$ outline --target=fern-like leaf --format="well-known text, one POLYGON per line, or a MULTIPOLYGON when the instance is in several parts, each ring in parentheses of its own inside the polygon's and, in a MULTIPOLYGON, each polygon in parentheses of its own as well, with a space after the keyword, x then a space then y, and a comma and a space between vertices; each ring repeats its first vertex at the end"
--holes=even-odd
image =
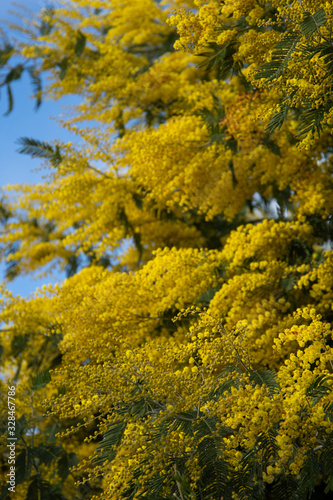
POLYGON ((274 500, 299 500, 299 497, 296 491, 298 485, 298 481, 295 476, 288 476, 283 473, 278 476, 276 482, 275 480, 272 486, 272 492, 274 500))
POLYGON ((280 102, 280 111, 275 113, 275 114, 270 121, 265 129, 268 133, 269 134, 273 133, 276 130, 280 130, 280 129, 288 115, 288 113, 290 109, 290 103, 296 93, 298 89, 298 87, 291 92, 291 94, 283 98, 280 102))
POLYGON ((324 407, 324 409, 326 416, 330 421, 331 422, 333 422, 333 402, 331 403, 328 402, 324 407))
MULTIPOLYGON (((6 113, 5 111, 5 116, 9 115, 13 109, 13 104, 14 104, 12 91, 11 88, 11 84, 12 82, 20 79, 24 70, 23 64, 19 64, 9 70, 9 71, 3 80, 0 84, 0 87, 6 86, 8 102, 8 107, 6 113)), ((9 45, 7 50, 5 47, 4 51, 0 51, 0 67, 4 66, 11 55, 10 47, 9 45)))
POLYGON ((293 287, 295 283, 296 279, 295 276, 291 275, 291 276, 285 278, 281 278, 280 283, 281 286, 285 292, 289 292, 293 287))
POLYGON ((207 72, 214 67, 217 69, 217 74, 218 78, 223 78, 231 69, 237 74, 240 70, 242 65, 239 61, 235 62, 233 57, 236 52, 236 40, 232 40, 227 44, 223 46, 216 44, 218 43, 212 42, 208 43, 207 47, 208 51, 198 54, 199 57, 202 57, 206 59, 200 64, 200 67, 204 67, 207 72))
POLYGON ((326 394, 333 389, 327 384, 328 381, 332 381, 333 377, 328 375, 322 374, 317 377, 307 389, 306 394, 308 397, 312 398, 312 406, 316 405, 326 394))
POLYGON ((265 129, 269 134, 273 133, 276 130, 280 130, 287 116, 289 108, 289 106, 284 106, 279 112, 275 113, 275 114, 270 121, 265 129))
POLYGON ((307 455, 306 461, 304 463, 300 473, 300 477, 298 489, 299 496, 302 498, 306 498, 310 497, 313 491, 321 473, 321 468, 318 459, 318 455, 312 450, 310 450, 307 455))
POLYGON ((208 436, 201 440, 198 446, 198 460, 201 471, 200 482, 202 493, 202 498, 206 498, 231 500, 232 496, 232 490, 228 479, 229 473, 229 465, 224 461, 220 455, 220 448, 221 444, 220 440, 208 436))
POLYGON ((296 137, 299 137, 308 133, 312 133, 317 132, 319 136, 323 129, 322 123, 325 117, 325 113, 328 109, 326 106, 325 107, 315 108, 311 108, 306 110, 301 114, 300 119, 299 132, 296 137))
POLYGON ((13 100, 13 96, 10 85, 8 83, 6 86, 7 91, 8 105, 7 111, 5 112, 5 116, 9 115, 13 109, 13 104, 14 104, 13 100))
POLYGON ((46 386, 51 380, 51 378, 49 370, 45 370, 43 371, 38 373, 35 378, 34 377, 33 383, 31 388, 34 390, 37 390, 42 388, 46 386))
POLYGON ((326 78, 330 78, 333 74, 333 44, 328 42, 324 42, 314 46, 307 46, 302 49, 308 54, 308 59, 310 60, 317 55, 322 58, 327 70, 326 78))
POLYGON ((22 146, 17 150, 21 154, 26 154, 38 158, 45 158, 50 160, 52 165, 57 168, 62 161, 62 157, 60 153, 60 149, 58 145, 54 148, 50 145, 48 143, 33 139, 24 137, 20 139, 16 142, 22 146))
POLYGON ((34 95, 36 99, 35 109, 37 110, 40 106, 41 105, 42 83, 41 78, 40 76, 33 67, 29 67, 31 68, 28 68, 28 71, 33 89, 34 95))
POLYGON ((122 439, 126 426, 124 422, 120 421, 120 422, 113 423, 105 433, 101 442, 98 446, 96 450, 96 454, 93 461, 95 465, 102 465, 103 463, 112 461, 116 455, 117 449, 122 439))
POLYGON ((70 61, 68 57, 64 57, 60 62, 56 63, 56 66, 59 67, 60 71, 59 73, 59 77, 61 81, 65 78, 67 71, 68 68, 70 64, 70 61))
POLYGON ((270 81, 279 78, 279 77, 287 67, 289 60, 295 49, 299 40, 299 36, 294 34, 288 34, 279 42, 275 45, 271 58, 271 61, 263 64, 259 69, 255 76, 256 79, 267 79, 270 81))
POLYGON ((321 462, 323 465, 323 470, 324 478, 326 482, 327 486, 325 490, 326 495, 329 491, 333 491, 333 459, 332 461, 333 453, 333 440, 330 436, 326 441, 322 449, 321 458, 321 462))
POLYGON ((326 25, 326 18, 324 9, 321 8, 313 14, 309 12, 305 12, 304 18, 300 25, 301 32, 306 38, 310 38, 315 31, 322 26, 326 25))
POLYGON ((39 27, 39 31, 41 36, 46 36, 50 34, 52 30, 53 26, 53 20, 55 13, 55 9, 51 6, 44 8, 44 15, 42 18, 41 23, 39 27))
POLYGON ((14 51, 14 47, 8 43, 4 43, 3 49, 2 47, 0 50, 0 68, 4 67, 10 58, 14 51))
POLYGON ((76 57, 77 56, 81 56, 85 48, 86 44, 86 37, 79 29, 76 33, 76 40, 74 49, 76 57))
POLYGON ((274 371, 261 369, 257 370, 249 370, 249 373, 251 382, 256 385, 262 386, 266 386, 268 390, 271 397, 280 392, 280 387, 277 381, 277 375, 274 371))
POLYGON ((266 465, 270 460, 274 460, 278 457, 279 447, 276 440, 276 433, 272 429, 267 432, 259 435, 256 442, 256 446, 259 452, 261 452, 263 463, 266 465))
POLYGON ((200 297, 198 301, 200 303, 202 303, 207 306, 214 297, 216 293, 220 288, 221 287, 214 287, 204 292, 200 297))

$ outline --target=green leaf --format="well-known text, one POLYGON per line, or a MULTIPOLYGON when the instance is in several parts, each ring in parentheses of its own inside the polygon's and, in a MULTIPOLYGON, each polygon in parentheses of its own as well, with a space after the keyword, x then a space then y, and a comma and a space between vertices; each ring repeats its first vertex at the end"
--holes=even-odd
POLYGON ((270 121, 265 129, 269 134, 271 134, 276 130, 280 130, 280 129, 286 118, 288 114, 289 109, 289 105, 285 105, 281 110, 280 112, 275 113, 275 114, 270 121))
POLYGON ((322 7, 312 15, 309 11, 304 14, 304 18, 300 25, 301 32, 307 39, 311 37, 314 32, 320 27, 325 25, 327 20, 326 19, 325 12, 322 7))
POLYGON ((275 113, 275 114, 272 118, 264 130, 268 132, 268 134, 272 134, 276 130, 280 130, 281 127, 287 116, 290 109, 290 103, 297 92, 298 88, 296 87, 291 93, 282 99, 281 99, 279 104, 280 106, 280 111, 275 113))
POLYGON ((288 264, 291 265, 306 263, 310 261, 312 257, 312 249, 305 240, 298 239, 294 238, 289 244, 288 264))
POLYGON ((272 491, 274 500, 300 500, 300 498, 296 492, 298 484, 298 479, 294 476, 288 476, 283 473, 277 477, 272 486, 272 491))
POLYGON ((76 33, 76 41, 74 49, 75 51, 76 56, 80 57, 83 52, 86 44, 86 37, 79 29, 76 33))
POLYGON ((268 464, 270 460, 274 460, 278 457, 278 453, 280 449, 277 443, 276 438, 276 433, 271 429, 265 433, 261 433, 258 437, 255 445, 260 453, 261 451, 263 462, 266 464, 268 464))
POLYGON ((308 450, 307 456, 300 473, 300 478, 299 482, 298 491, 306 498, 311 497, 311 493, 313 492, 318 479, 319 479, 321 472, 321 468, 319 463, 318 456, 313 450, 308 450))
POLYGON ((333 381, 333 377, 329 375, 323 374, 316 377, 315 379, 306 390, 306 396, 312 398, 312 406, 314 406, 327 394, 332 391, 332 387, 325 382, 333 381))
POLYGON ((280 157, 282 157, 281 152, 281 150, 278 144, 272 139, 267 135, 265 134, 261 141, 263 145, 269 149, 272 153, 280 157))
POLYGON ((21 417, 16 421, 15 436, 16 437, 19 439, 21 438, 27 426, 27 421, 25 415, 24 415, 21 417))
POLYGON ((333 453, 333 439, 330 437, 328 437, 321 451, 321 457, 320 457, 323 468, 324 477, 327 483, 327 486, 325 490, 326 495, 329 491, 333 491, 333 459, 332 461, 333 453))
POLYGON ((211 390, 210 396, 215 398, 217 399, 224 395, 224 393, 229 392, 230 392, 231 387, 235 386, 235 381, 232 379, 224 381, 221 385, 220 385, 212 391, 211 390))
POLYGON ((15 465, 16 467, 16 475, 15 479, 17 484, 20 484, 26 480, 26 478, 30 476, 32 470, 33 462, 32 456, 30 452, 30 448, 26 448, 28 449, 23 449, 17 456, 15 465))
POLYGON ((280 387, 277 381, 277 375, 274 371, 262 369, 257 370, 249 369, 250 380, 253 384, 261 386, 266 386, 269 392, 271 397, 280 392, 280 387))
POLYGON ((20 64, 16 66, 9 71, 4 80, 4 84, 7 84, 17 80, 20 79, 21 76, 24 70, 24 68, 23 64, 20 64))
POLYGON ((47 443, 54 443, 56 434, 59 432, 60 426, 58 422, 57 422, 55 423, 54 423, 46 429, 46 433, 47 431, 49 434, 47 439, 47 443))
POLYGON ((95 456, 93 460, 94 465, 102 465, 105 461, 109 462, 113 460, 116 455, 117 448, 121 442, 126 426, 125 422, 120 421, 120 422, 113 423, 105 433, 101 442, 97 447, 95 456))
POLYGON ((293 287, 295 283, 295 275, 294 277, 293 275, 286 278, 282 278, 280 281, 280 285, 283 289, 284 291, 289 292, 293 287))
POLYGON ((13 97, 10 84, 12 82, 20 79, 22 74, 24 70, 24 64, 20 64, 10 69, 0 86, 6 85, 8 101, 8 108, 5 114, 7 116, 13 109, 13 97))
POLYGON ((57 463, 57 470, 60 477, 63 481, 65 480, 70 473, 70 469, 77 466, 78 465, 78 461, 77 456, 74 452, 68 454, 64 453, 60 458, 57 463))
POLYGON ((41 103, 42 83, 40 75, 37 73, 33 67, 29 67, 28 71, 33 89, 34 94, 36 98, 36 103, 35 108, 36 110, 40 107, 41 103))
POLYGON ((229 465, 223 459, 221 455, 222 445, 222 440, 220 439, 207 436, 200 441, 198 445, 198 458, 199 466, 201 471, 200 482, 202 485, 202 498, 206 498, 231 500, 232 496, 229 479, 229 465))
POLYGON ((228 162, 228 167, 231 173, 232 178, 232 182, 234 189, 238 183, 235 173, 234 167, 234 163, 232 159, 228 162))
POLYGON ((220 288, 221 287, 212 287, 212 288, 204 292, 200 297, 198 301, 198 302, 202 303, 209 304, 210 302, 214 297, 216 293, 220 288))
POLYGON ((215 66, 217 70, 217 75, 219 79, 223 78, 231 69, 236 73, 240 71, 242 63, 234 60, 233 56, 237 52, 236 45, 236 40, 231 40, 227 45, 222 46, 214 42, 209 42, 207 45, 207 51, 198 54, 199 57, 202 57, 206 59, 198 66, 200 67, 204 67, 207 72, 215 66))
POLYGON ((20 335, 15 335, 11 343, 11 355, 15 357, 19 356, 27 346, 29 338, 29 334, 22 334, 20 335))
POLYGON ((315 46, 309 46, 304 48, 303 50, 308 53, 308 59, 310 60, 316 55, 323 59, 325 66, 326 64, 327 72, 326 78, 330 78, 333 73, 333 46, 330 42, 325 42, 319 44, 315 46))
POLYGON ((133 403, 133 404, 130 409, 130 413, 137 418, 140 418, 144 416, 147 410, 147 405, 146 400, 147 399, 143 398, 133 403))
POLYGON ((322 123, 324 119, 326 112, 331 108, 331 104, 324 107, 314 108, 310 108, 303 111, 300 117, 300 124, 298 128, 299 132, 296 137, 299 137, 310 132, 311 134, 317 132, 319 136, 323 129, 322 123))
POLYGON ((38 473, 37 475, 33 476, 27 492, 26 500, 53 500, 54 498, 50 490, 50 483, 42 479, 38 473))
POLYGON ((47 143, 36 140, 25 137, 18 139, 17 143, 23 146, 17 150, 20 154, 25 154, 41 158, 50 158, 54 152, 52 147, 47 143))
POLYGON ((65 78, 69 64, 69 59, 68 57, 64 57, 60 62, 56 64, 60 69, 59 76, 60 80, 63 80, 65 78))
POLYGON ((4 48, 0 49, 0 68, 4 67, 10 58, 15 48, 8 43, 4 43, 4 48))
POLYGON ((49 444, 45 446, 42 444, 38 446, 31 449, 31 452, 34 458, 38 459, 38 462, 48 465, 50 464, 62 454, 63 450, 61 447, 55 445, 49 444))
POLYGON ((46 386, 51 380, 51 378, 49 370, 45 370, 43 371, 38 373, 34 378, 32 386, 31 385, 32 390, 38 390, 46 386))
POLYGON ((333 46, 328 44, 323 44, 322 48, 319 54, 320 57, 323 58, 324 64, 326 65, 328 72, 327 77, 328 77, 332 76, 333 70, 333 46))
POLYGON ((13 109, 13 97, 10 85, 8 83, 6 86, 7 91, 8 105, 7 111, 5 112, 5 116, 9 115, 13 109))
POLYGON ((292 34, 287 34, 281 41, 276 44, 272 52, 271 61, 263 64, 255 75, 255 79, 260 79, 264 78, 270 81, 279 78, 279 77, 287 67, 289 60, 294 51, 299 40, 298 35, 292 34))
POLYGON ((57 144, 54 149, 52 146, 45 142, 25 137, 18 139, 17 144, 21 144, 21 147, 17 150, 20 154, 24 154, 31 155, 32 157, 49 159, 54 167, 57 167, 62 162, 62 158, 59 147, 57 144))
POLYGON ((333 422, 333 402, 331 403, 330 404, 329 402, 325 404, 324 409, 326 416, 330 421, 331 422, 333 422))
POLYGON ((8 486, 10 485, 7 485, 0 493, 0 500, 4 500, 7 496, 7 499, 9 494, 8 490, 8 486))
POLYGON ((55 13, 55 9, 50 6, 43 9, 43 17, 41 21, 41 23, 39 27, 39 31, 41 36, 45 36, 49 35, 52 30, 53 24, 53 18, 55 13), (48 18, 48 20, 45 19, 48 18))

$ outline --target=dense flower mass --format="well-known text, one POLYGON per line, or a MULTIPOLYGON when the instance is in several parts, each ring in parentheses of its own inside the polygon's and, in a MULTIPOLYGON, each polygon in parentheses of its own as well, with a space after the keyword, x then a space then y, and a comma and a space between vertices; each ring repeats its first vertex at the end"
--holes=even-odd
MULTIPOLYGON (((1 286, 1 427, 7 431, 7 386, 16 388, 16 498, 20 500, 123 499, 134 500, 304 500, 331 497, 333 489, 333 259, 331 251, 333 210, 332 147, 333 7, 329 1, 177 0, 70 0, 45 9, 2 34, 0 85, 8 90, 8 113, 16 103, 12 83, 26 72, 32 80, 36 102, 75 94, 79 103, 59 123, 73 133, 73 141, 46 143, 30 136, 19 139, 20 153, 44 159, 45 176, 41 184, 8 186, 2 190, 0 252, 7 276, 1 286), (68 276, 62 283, 46 285, 28 298, 13 295, 6 285, 19 275, 50 275, 61 268, 68 276)), ((3 446, 0 497, 7 499, 8 431, 0 439, 3 446)))

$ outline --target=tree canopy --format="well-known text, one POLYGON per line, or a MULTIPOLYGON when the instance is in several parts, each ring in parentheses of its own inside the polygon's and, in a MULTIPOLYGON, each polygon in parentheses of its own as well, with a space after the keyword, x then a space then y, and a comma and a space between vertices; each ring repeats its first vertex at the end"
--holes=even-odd
POLYGON ((6 271, 1 304, 1 395, 2 459, 0 499, 8 493, 7 403, 8 387, 16 387, 16 495, 17 499, 194 500, 270 500, 330 498, 333 488, 333 254, 331 250, 333 209, 333 117, 333 5, 319 0, 169 0, 71 0, 43 8, 39 14, 3 31, 0 54, 1 86, 7 93, 7 114, 15 107, 15 81, 28 72, 37 108, 45 98, 79 95, 80 103, 58 121, 77 137, 71 142, 45 142, 29 136, 18 138, 19 153, 45 160, 45 178, 40 184, 11 186, 2 190, 0 252, 6 271), (47 280, 57 268, 67 272, 63 283, 45 286, 27 299, 12 295, 5 285, 15 277, 39 273, 47 280))

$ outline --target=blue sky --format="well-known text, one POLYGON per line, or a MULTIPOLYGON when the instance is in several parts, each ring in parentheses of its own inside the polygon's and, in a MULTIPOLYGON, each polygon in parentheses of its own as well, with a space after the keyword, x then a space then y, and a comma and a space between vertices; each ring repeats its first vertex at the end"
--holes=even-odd
MULTIPOLYGON (((56 102, 44 101, 38 111, 34 111, 34 101, 30 98, 31 89, 28 76, 24 75, 21 81, 15 82, 12 87, 14 98, 14 109, 10 115, 3 116, 7 109, 7 98, 5 90, 1 89, 0 112, 0 185, 4 186, 9 184, 28 183, 39 183, 41 173, 33 171, 41 165, 38 159, 31 159, 27 156, 18 154, 16 140, 21 137, 28 137, 48 142, 57 138, 64 141, 74 140, 72 135, 67 131, 58 127, 57 122, 51 118, 57 116, 62 112, 62 106, 73 103, 73 98, 67 98, 56 102)), ((52 280, 46 278, 34 280, 29 277, 15 279, 8 287, 13 292, 22 296, 26 296, 36 288, 52 280)), ((15 19, 7 11, 12 8, 10 0, 0 0, 0 19, 15 19)), ((22 0, 18 2, 34 11, 40 10, 47 2, 40 0, 22 0)), ((0 266, 1 279, 2 279, 4 266, 0 266)), ((64 275, 58 275, 59 281, 64 275)))

